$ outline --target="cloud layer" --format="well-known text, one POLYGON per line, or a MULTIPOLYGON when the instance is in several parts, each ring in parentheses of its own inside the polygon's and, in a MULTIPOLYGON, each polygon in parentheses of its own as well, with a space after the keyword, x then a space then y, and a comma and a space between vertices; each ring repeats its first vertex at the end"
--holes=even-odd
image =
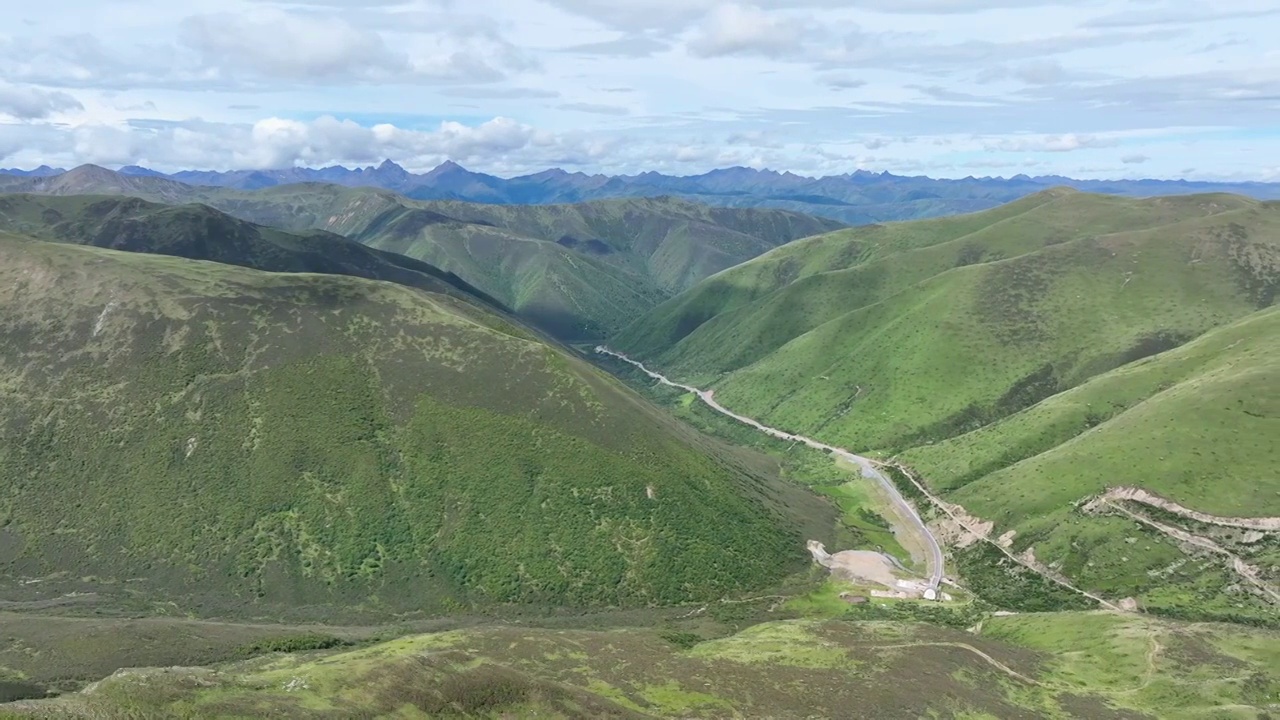
POLYGON ((110 13, 91 0, 29 5, 0 19, 0 165, 147 164, 163 169, 374 163, 388 156, 418 170, 449 158, 483 171, 515 173, 559 165, 573 170, 699 172, 733 163, 820 174, 866 169, 948 176, 1031 173, 1126 177, 1175 177, 1190 169, 1197 178, 1275 180, 1280 152, 1280 55, 1271 39, 1280 35, 1280 10, 1263 0, 1223 0, 1211 7, 1182 0, 866 0, 471 0, 195 0, 177 5, 153 0, 119 0, 110 13))

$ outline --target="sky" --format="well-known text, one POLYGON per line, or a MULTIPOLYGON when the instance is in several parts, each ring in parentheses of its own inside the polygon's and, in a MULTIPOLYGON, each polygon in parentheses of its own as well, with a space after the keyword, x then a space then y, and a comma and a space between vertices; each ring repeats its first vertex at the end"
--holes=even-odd
POLYGON ((1080 178, 1167 178, 1280 181, 1280 4, 1273 0, 754 0, 187 0, 61 0, 16 4, 0 16, 0 167, 138 164, 164 171, 376 164, 388 158, 421 172, 449 158, 473 170, 508 176, 554 168, 614 174, 650 171, 687 175, 737 165, 819 176, 865 170, 946 177, 1060 174, 1080 178))

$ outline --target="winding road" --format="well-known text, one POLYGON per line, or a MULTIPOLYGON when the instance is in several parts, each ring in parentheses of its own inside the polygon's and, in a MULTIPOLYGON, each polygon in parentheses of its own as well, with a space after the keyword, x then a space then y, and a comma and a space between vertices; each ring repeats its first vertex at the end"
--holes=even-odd
POLYGON ((885 489, 892 501, 903 517, 907 518, 915 533, 923 540, 928 552, 927 565, 929 576, 929 588, 937 592, 942 579, 944 568, 943 554, 939 543, 929 530, 913 506, 908 503, 890 479, 877 469, 875 461, 843 449, 828 445, 807 437, 790 433, 767 426, 753 419, 736 413, 726 408, 713 398, 713 391, 701 389, 675 382, 623 354, 601 345, 595 348, 597 353, 608 355, 633 365, 660 383, 693 393, 714 410, 779 439, 802 443, 810 447, 828 452, 858 465, 864 478, 876 480, 885 489))

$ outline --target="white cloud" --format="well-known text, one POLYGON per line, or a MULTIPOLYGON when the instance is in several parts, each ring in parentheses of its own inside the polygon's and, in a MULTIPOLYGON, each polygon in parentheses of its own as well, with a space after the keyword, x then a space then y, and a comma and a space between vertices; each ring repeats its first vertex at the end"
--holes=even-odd
POLYGON ((379 34, 354 27, 340 19, 269 11, 246 15, 227 12, 192 16, 181 22, 181 38, 184 43, 199 53, 203 62, 214 67, 249 71, 264 75, 292 79, 341 78, 379 79, 411 73, 412 67, 406 55, 390 50, 379 34))
MULTIPOLYGON (((40 153, 65 166, 88 162, 108 165, 149 164, 161 169, 199 168, 212 169, 268 169, 299 165, 316 166, 335 164, 360 165, 391 157, 411 168, 426 169, 447 158, 492 167, 537 167, 552 160, 570 157, 587 163, 614 147, 607 139, 541 130, 502 116, 472 125, 447 120, 431 130, 412 130, 385 123, 368 126, 327 116, 306 122, 269 116, 250 125, 197 122, 139 123, 126 127, 88 124, 73 128, 45 127, 41 132, 40 153)), ((23 125, 0 125, 0 160, 18 157, 31 146, 32 138, 23 125)))
POLYGON ((1274 49, 1277 17, 1263 0, 1227 0, 1195 9, 1179 0, 859 0, 194 0, 118 0, 104 13, 100 0, 26 4, 19 19, 0 17, 0 149, 9 165, 139 162, 167 167, 377 162, 386 157, 426 166, 447 155, 485 171, 534 170, 559 163, 590 171, 702 171, 724 162, 839 175, 854 168, 966 175, 997 166, 1067 174, 1095 168, 1172 177, 1191 164, 1199 173, 1258 178, 1280 153, 1274 119, 1280 111, 1280 52, 1274 49))
POLYGON ((34 87, 11 85, 0 80, 0 116, 7 116, 20 120, 40 120, 62 112, 83 109, 83 105, 71 95, 58 91, 49 91, 34 87))
POLYGON ((560 97, 560 92, 553 90, 534 88, 510 87, 490 87, 458 87, 441 89, 440 94, 445 96, 478 99, 550 99, 560 97))
POLYGON ((1121 158, 1121 162, 1125 164, 1141 164, 1147 162, 1150 158, 1149 156, 1141 154, 1132 154, 1130 155, 1126 155, 1121 158))
POLYGON ((810 28, 807 23, 797 18, 768 13, 756 7, 731 3, 718 6, 708 17, 697 34, 687 45, 696 56, 711 57, 734 55, 758 55, 776 58, 795 54, 805 40, 810 28))
POLYGON ((1043 85, 1052 84, 1062 81, 1068 74, 1057 60, 1049 59, 1047 60, 1035 60, 1025 63, 1013 70, 1013 76, 1025 83, 1036 85, 1043 85))
POLYGON ((1061 135, 1049 135, 1034 137, 1026 137, 1016 136, 988 143, 985 148, 990 151, 1015 152, 1068 152, 1077 150, 1113 147, 1119 144, 1118 139, 1068 133, 1061 135))
POLYGON ((147 38, 145 42, 108 44, 93 34, 5 37, 0 33, 0 57, 10 77, 45 86, 127 89, 271 90, 303 84, 413 84, 493 82, 514 73, 536 68, 538 62, 491 30, 446 25, 391 42, 382 34, 334 16, 257 7, 238 12, 218 12, 192 15, 179 20, 169 38, 147 38))

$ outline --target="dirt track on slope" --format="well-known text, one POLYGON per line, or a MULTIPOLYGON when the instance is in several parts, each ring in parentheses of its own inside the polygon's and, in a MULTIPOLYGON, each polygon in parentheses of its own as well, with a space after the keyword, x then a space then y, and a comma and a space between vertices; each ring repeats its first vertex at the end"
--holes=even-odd
POLYGON ((1243 579, 1257 588, 1273 602, 1280 603, 1280 591, 1263 581, 1259 569, 1247 563, 1243 559, 1209 539, 1157 521, 1128 509, 1118 502, 1108 499, 1104 496, 1094 500, 1086 506, 1085 510, 1096 510, 1100 506, 1106 506, 1181 542, 1224 556, 1229 560, 1230 569, 1243 579))
POLYGON ((1280 517, 1223 517, 1192 510, 1140 488, 1122 486, 1111 488, 1094 500, 1108 502, 1117 500, 1135 502, 1151 506, 1170 513, 1205 524, 1256 530, 1267 532, 1280 532, 1280 517))

